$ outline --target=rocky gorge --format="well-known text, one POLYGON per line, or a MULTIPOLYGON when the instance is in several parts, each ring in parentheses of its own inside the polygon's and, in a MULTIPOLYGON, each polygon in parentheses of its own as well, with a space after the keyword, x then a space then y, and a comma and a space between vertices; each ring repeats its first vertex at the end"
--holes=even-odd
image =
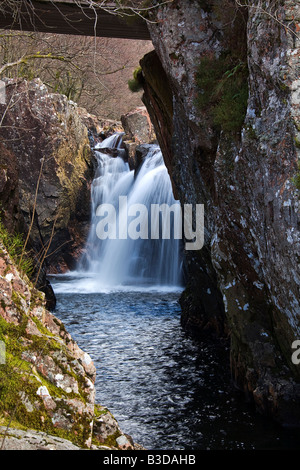
MULTIPOLYGON (((7 98, 10 106, 3 105, 1 136, 1 287, 0 328, 1 362, 1 449, 34 449, 55 450, 102 449, 129 450, 141 448, 121 428, 108 409, 95 402, 95 383, 96 369, 89 355, 80 349, 59 320, 49 310, 54 308, 56 300, 51 286, 46 276, 50 272, 63 272, 72 268, 83 248, 90 216, 90 190, 95 164, 92 148, 104 136, 122 129, 120 122, 100 120, 61 95, 49 93, 42 81, 6 81, 7 98), (28 232, 27 256, 34 260, 27 273, 20 261, 22 254, 15 246, 18 242, 15 233, 24 234, 21 249, 28 232)), ((129 125, 128 146, 136 147, 139 142, 137 136, 133 142, 129 125)), ((135 115, 142 115, 142 125, 149 118, 142 107, 135 115)))

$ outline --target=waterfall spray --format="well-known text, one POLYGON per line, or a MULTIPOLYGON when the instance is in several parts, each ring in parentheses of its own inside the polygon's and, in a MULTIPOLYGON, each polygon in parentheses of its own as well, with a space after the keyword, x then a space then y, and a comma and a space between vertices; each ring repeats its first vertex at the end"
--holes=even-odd
POLYGON ((175 234, 182 228, 176 222, 176 208, 180 209, 180 203, 174 199, 170 180, 159 145, 149 145, 149 150, 141 165, 138 172, 130 171, 128 163, 119 156, 114 157, 103 151, 104 148, 116 148, 122 153, 120 134, 115 134, 99 144, 95 152, 98 162, 98 168, 93 182, 91 194, 92 214, 91 227, 86 246, 85 252, 79 264, 79 270, 84 271, 95 278, 101 285, 160 285, 173 286, 180 285, 182 281, 182 239, 175 234), (167 217, 154 218, 151 210, 154 206, 159 207, 164 205, 173 209, 167 217), (109 207, 115 209, 109 214, 109 207), (168 230, 169 236, 162 236, 168 230), (160 228, 156 227, 160 219, 160 228))

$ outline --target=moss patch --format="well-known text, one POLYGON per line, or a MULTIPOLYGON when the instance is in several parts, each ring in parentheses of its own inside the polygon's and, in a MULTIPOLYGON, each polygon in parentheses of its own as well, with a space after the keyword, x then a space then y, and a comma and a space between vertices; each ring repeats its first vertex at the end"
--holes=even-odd
POLYGON ((128 80, 128 86, 129 88, 133 93, 141 91, 143 87, 142 70, 140 66, 133 72, 133 79, 128 80))
POLYGON ((230 53, 223 53, 219 58, 211 57, 206 57, 202 59, 198 68, 196 76, 196 82, 198 89, 198 93, 196 101, 196 105, 201 112, 205 112, 209 114, 215 126, 227 133, 233 132, 235 133, 240 132, 244 121, 247 108, 248 92, 248 68, 246 62, 236 61, 232 57, 230 53))
POLYGON ((298 170, 296 174, 292 180, 297 189, 300 191, 300 162, 298 162, 298 170))

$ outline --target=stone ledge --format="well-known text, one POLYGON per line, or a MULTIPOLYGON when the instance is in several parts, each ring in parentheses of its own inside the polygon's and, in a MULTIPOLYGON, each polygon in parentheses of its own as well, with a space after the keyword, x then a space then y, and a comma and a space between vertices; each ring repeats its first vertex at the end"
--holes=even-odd
POLYGON ((23 430, 12 428, 7 429, 3 425, 0 428, 0 445, 3 445, 2 450, 80 450, 80 448, 69 441, 65 439, 49 435, 45 433, 32 430, 23 430), (2 443, 4 438, 4 444, 2 443))

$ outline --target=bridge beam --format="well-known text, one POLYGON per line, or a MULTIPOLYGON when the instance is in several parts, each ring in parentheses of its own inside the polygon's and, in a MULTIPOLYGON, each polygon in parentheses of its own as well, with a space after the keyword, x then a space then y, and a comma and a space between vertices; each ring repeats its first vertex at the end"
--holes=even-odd
POLYGON ((5 29, 29 31, 44 32, 62 34, 120 38, 142 40, 151 40, 146 21, 138 17, 128 19, 112 14, 100 9, 97 10, 97 22, 95 11, 84 1, 79 5, 70 0, 30 0, 16 0, 13 2, 19 6, 19 15, 15 15, 12 7, 4 1, 0 0, 0 29, 5 29))

